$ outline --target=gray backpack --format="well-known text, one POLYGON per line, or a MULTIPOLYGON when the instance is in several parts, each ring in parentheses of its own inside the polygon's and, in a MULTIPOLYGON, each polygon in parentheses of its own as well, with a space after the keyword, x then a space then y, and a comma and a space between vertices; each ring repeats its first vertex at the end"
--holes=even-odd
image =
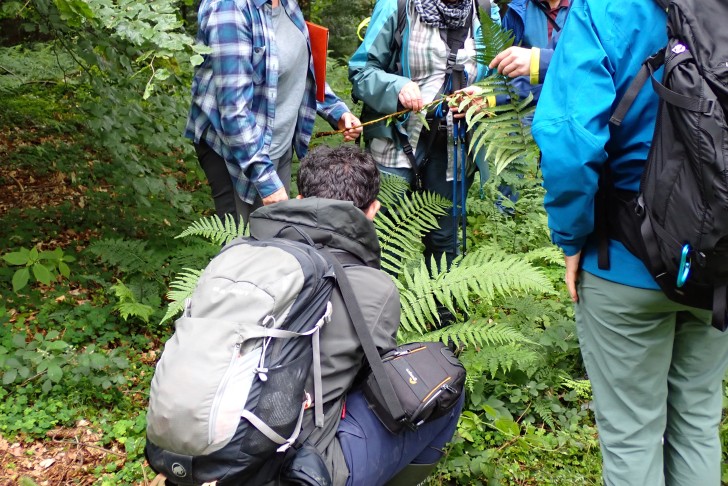
POLYGON ((175 484, 194 485, 215 481, 221 486, 228 484, 253 484, 262 467, 279 460, 296 441, 301 431, 303 412, 313 401, 316 426, 323 426, 318 330, 331 318, 330 298, 335 282, 333 268, 312 245, 278 238, 262 241, 241 237, 228 244, 203 272, 182 316, 176 321, 174 335, 167 341, 152 381, 147 420, 147 458, 152 468, 175 484), (304 390, 313 362, 314 390, 304 390))

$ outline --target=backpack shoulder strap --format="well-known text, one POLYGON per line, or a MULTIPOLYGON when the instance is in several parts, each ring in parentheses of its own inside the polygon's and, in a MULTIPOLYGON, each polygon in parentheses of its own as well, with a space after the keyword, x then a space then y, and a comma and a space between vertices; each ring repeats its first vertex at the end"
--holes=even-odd
POLYGON ((665 49, 662 49, 646 60, 643 64, 640 70, 630 84, 626 92, 617 106, 610 119, 610 123, 616 126, 620 126, 625 116, 648 78, 664 63, 665 57, 665 49))
POLYGON ((670 2, 669 0, 655 0, 656 2, 662 9, 667 10, 668 10, 670 2))
POLYGON ((391 381, 386 373, 384 366, 371 334, 366 325, 363 315, 356 298, 354 290, 341 264, 337 258, 324 248, 321 252, 327 260, 334 268, 337 284, 343 298, 344 303, 362 347, 367 360, 379 386, 391 415, 397 422, 405 418, 405 413, 395 392, 391 381))
POLYGON ((392 46, 392 54, 394 61, 394 66, 396 73, 401 75, 403 71, 403 67, 401 63, 401 56, 404 33, 407 23, 407 0, 397 0, 397 25, 393 37, 392 46))

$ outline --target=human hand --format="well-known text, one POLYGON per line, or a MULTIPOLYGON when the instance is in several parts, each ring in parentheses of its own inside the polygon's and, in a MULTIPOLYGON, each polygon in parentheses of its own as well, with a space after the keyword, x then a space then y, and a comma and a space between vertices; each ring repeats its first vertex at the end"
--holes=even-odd
POLYGON ((482 88, 475 86, 469 86, 457 91, 448 97, 448 102, 450 106, 450 111, 453 112, 453 118, 459 119, 465 117, 468 110, 473 106, 477 107, 479 111, 488 106, 487 98, 484 96, 479 96, 483 92, 482 88), (464 99, 468 99, 469 103, 461 108, 462 103, 464 99))
POLYGON ((360 120, 354 115, 350 112, 345 112, 341 117, 338 122, 338 126, 339 130, 347 129, 343 133, 345 141, 355 141, 362 132, 362 128, 360 120))
POLYGON ((398 98, 403 107, 416 112, 421 111, 424 105, 419 87, 415 82, 411 81, 402 87, 399 93, 398 98))
POLYGON ((575 304, 579 300, 576 288, 576 284, 580 270, 579 267, 581 251, 571 256, 565 256, 565 263, 566 267, 565 276, 565 282, 572 300, 575 304))
POLYGON ((289 199, 285 187, 280 188, 280 189, 266 197, 262 198, 263 205, 269 205, 277 202, 284 201, 289 199))
POLYGON ((514 46, 512 46, 498 54, 489 65, 490 68, 497 68, 498 72, 511 78, 530 74, 531 54, 531 49, 514 46))

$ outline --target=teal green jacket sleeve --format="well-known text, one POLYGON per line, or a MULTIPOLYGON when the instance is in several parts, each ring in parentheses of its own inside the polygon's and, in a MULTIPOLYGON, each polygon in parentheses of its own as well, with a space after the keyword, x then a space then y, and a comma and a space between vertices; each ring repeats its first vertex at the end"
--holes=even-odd
MULTIPOLYGON (((403 49, 403 75, 391 74, 391 70, 395 62, 392 51, 397 23, 397 0, 377 0, 364 40, 352 57, 349 63, 349 79, 352 84, 352 93, 355 98, 361 100, 366 104, 379 113, 392 113, 398 111, 398 95, 403 86, 410 81, 408 77, 408 64, 406 60, 407 49, 403 49)), ((407 45, 409 29, 405 29, 402 44, 407 45)))
POLYGON ((541 166, 546 194, 544 201, 553 242, 564 250, 566 255, 572 255, 580 251, 594 228, 594 199, 597 191, 600 169, 608 157, 605 148, 610 136, 609 119, 616 92, 611 65, 600 38, 593 28, 588 5, 582 0, 574 0, 567 22, 568 40, 555 51, 536 111, 532 132, 542 154, 541 166))

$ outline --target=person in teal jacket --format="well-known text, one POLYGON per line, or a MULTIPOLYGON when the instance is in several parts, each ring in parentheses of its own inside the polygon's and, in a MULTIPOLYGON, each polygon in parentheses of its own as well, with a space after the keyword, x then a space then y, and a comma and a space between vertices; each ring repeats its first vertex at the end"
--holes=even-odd
POLYGON ((583 358, 593 391, 595 412, 603 457, 605 486, 720 485, 721 447, 718 432, 722 403, 722 380, 728 364, 728 335, 710 326, 710 312, 673 303, 662 293, 644 265, 619 242, 609 240, 610 270, 598 268, 594 202, 602 169, 608 163, 615 188, 637 192, 652 138, 659 99, 647 82, 620 126, 610 126, 609 118, 645 59, 666 45, 666 15, 654 1, 640 0, 606 2, 602 0, 574 0, 538 104, 532 130, 542 153, 541 167, 546 193, 544 202, 553 242, 565 252, 566 284, 575 306, 577 331, 583 358))
MULTIPOLYGON (((447 29, 464 29, 470 25, 462 47, 454 55, 456 64, 462 66, 465 86, 485 76, 488 67, 475 63, 475 33, 480 26, 474 0, 406 0, 406 23, 402 33, 398 32, 398 0, 377 0, 364 40, 351 59, 349 65, 349 78, 352 83, 354 97, 364 103, 362 122, 407 109, 417 112, 440 95, 443 86, 448 78, 447 69, 448 48, 440 33, 447 29), (401 33, 401 48, 397 49, 395 40, 401 33)), ((383 122, 373 126, 364 126, 364 138, 368 148, 382 172, 401 176, 414 185, 416 176, 412 161, 406 154, 403 139, 407 141, 419 160, 422 187, 448 199, 453 200, 453 157, 452 142, 447 139, 452 132, 453 120, 449 115, 429 124, 434 133, 431 137, 423 136, 423 123, 418 116, 409 116, 404 122, 387 124, 383 122)), ((449 266, 457 254, 457 239, 458 217, 448 215, 438 218, 440 227, 424 236, 425 258, 429 265, 433 258, 439 263, 444 255, 449 266)), ((492 5, 491 17, 499 20, 497 6, 492 5)), ((466 183, 466 192, 472 183, 474 177, 469 173, 466 183)), ((444 113, 449 110, 444 102, 444 113)))

